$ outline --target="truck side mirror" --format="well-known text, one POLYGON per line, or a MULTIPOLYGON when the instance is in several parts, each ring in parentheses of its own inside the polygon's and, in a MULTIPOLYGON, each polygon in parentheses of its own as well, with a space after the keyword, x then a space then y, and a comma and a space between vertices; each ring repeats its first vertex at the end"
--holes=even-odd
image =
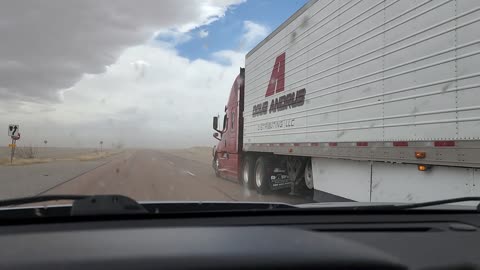
POLYGON ((213 117, 213 128, 214 130, 218 130, 218 116, 214 116, 216 117, 213 117))
POLYGON ((222 140, 219 138, 219 134, 220 133, 216 132, 214 134, 213 132, 213 137, 217 139, 218 140, 222 140))

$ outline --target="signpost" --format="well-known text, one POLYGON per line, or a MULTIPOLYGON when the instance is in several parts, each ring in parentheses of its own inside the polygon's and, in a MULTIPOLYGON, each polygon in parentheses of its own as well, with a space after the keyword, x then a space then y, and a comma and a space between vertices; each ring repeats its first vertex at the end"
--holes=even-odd
POLYGON ((100 152, 102 152, 102 149, 103 141, 100 141, 100 149, 101 147, 100 152))
POLYGON ((11 147, 11 164, 13 164, 13 160, 15 152, 16 145, 16 141, 20 139, 20 134, 19 125, 17 124, 10 124, 8 128, 8 136, 10 136, 12 140, 12 143, 8 146, 11 147))

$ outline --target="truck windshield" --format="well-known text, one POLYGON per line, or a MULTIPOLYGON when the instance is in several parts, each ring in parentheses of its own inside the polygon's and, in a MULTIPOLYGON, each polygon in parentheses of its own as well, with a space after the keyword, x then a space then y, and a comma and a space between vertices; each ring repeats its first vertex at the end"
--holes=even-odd
POLYGON ((301 204, 323 202, 412 203, 480 195, 480 1, 323 1, 311 0, 139 1, 5 1, 0 4, 0 34, 4 37, 0 43, 0 129, 0 200, 45 195, 86 195, 121 194, 140 201, 238 201, 301 204))

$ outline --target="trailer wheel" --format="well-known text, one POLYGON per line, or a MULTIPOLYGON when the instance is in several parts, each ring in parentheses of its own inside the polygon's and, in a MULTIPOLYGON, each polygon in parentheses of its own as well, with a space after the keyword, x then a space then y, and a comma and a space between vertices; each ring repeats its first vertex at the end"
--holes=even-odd
POLYGON ((305 168, 304 178, 305 180, 305 185, 307 189, 312 190, 314 186, 313 185, 313 173, 311 160, 308 160, 306 165, 305 168))
POLYGON ((269 192, 271 190, 270 187, 270 181, 269 176, 267 172, 267 168, 269 167, 270 161, 265 157, 259 157, 256 162, 255 169, 255 185, 257 192, 261 194, 265 194, 269 192))
POLYGON ((241 179, 243 180, 241 182, 245 188, 253 188, 254 186, 254 177, 255 179, 254 173, 254 169, 255 165, 254 160, 252 157, 247 156, 243 162, 241 179))

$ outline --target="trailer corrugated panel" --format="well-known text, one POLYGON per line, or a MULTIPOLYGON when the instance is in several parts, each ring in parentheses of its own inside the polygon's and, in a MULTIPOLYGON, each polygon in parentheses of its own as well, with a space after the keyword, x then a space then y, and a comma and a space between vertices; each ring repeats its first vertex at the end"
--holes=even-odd
POLYGON ((249 53, 246 58, 244 127, 244 144, 327 142, 367 142, 449 140, 478 140, 480 136, 480 1, 454 0, 431 1, 411 0, 388 0, 352 1, 326 0, 322 1, 311 1, 249 53), (302 89, 306 91, 305 100, 301 101, 302 89), (282 63, 282 53, 285 57, 282 63))

